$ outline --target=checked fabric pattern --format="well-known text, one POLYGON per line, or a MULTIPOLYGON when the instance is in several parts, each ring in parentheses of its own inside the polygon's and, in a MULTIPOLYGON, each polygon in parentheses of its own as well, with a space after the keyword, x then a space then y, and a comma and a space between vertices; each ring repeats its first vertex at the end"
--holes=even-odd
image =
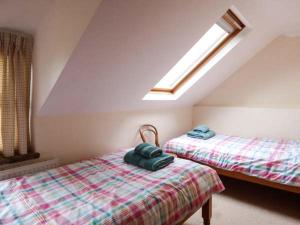
POLYGON ((0 224, 15 225, 19 224, 30 225, 52 224, 67 225, 75 224, 108 225, 131 225, 179 224, 201 207, 212 194, 222 191, 224 187, 215 171, 205 166, 182 159, 175 159, 174 163, 156 172, 152 172, 124 163, 123 158, 125 151, 64 166, 32 175, 15 178, 0 182, 0 224))
POLYGON ((184 135, 167 142, 164 146, 164 151, 177 154, 179 157, 188 159, 216 167, 232 171, 240 172, 249 175, 284 184, 300 187, 300 140, 279 140, 264 138, 244 138, 235 136, 217 135, 214 137, 207 140, 203 140, 189 137, 184 135))

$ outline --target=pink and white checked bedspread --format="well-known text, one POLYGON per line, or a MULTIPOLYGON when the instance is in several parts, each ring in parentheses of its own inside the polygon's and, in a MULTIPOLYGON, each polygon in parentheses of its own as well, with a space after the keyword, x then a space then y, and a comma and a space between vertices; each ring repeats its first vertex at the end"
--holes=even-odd
POLYGON ((175 159, 175 162, 163 169, 153 172, 138 168, 123 162, 124 151, 102 157, 98 157, 78 163, 72 164, 32 175, 12 179, 0 182, 0 224, 7 224, 11 225, 18 224, 31 225, 52 224, 67 225, 73 224, 110 225, 131 225, 178 224, 197 210, 214 193, 222 191, 224 187, 215 171, 207 167, 181 159, 175 159))
POLYGON ((300 187, 300 140, 295 141, 289 140, 278 140, 263 138, 245 138, 233 136, 217 135, 214 137, 207 140, 204 140, 193 138, 184 135, 167 142, 164 147, 164 151, 177 154, 180 157, 231 171, 240 172, 249 175, 280 183, 288 185, 300 187))

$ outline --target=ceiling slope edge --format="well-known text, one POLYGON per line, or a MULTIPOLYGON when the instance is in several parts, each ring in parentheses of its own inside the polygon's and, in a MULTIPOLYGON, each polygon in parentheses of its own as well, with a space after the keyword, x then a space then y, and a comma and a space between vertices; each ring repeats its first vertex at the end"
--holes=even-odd
POLYGON ((35 35, 35 49, 33 59, 34 66, 33 71, 33 113, 39 115, 47 101, 52 91, 60 77, 68 61, 71 57, 74 51, 80 42, 80 40, 97 10, 101 6, 102 0, 91 0, 87 1, 77 0, 67 1, 55 0, 48 13, 44 17, 40 23, 35 35))

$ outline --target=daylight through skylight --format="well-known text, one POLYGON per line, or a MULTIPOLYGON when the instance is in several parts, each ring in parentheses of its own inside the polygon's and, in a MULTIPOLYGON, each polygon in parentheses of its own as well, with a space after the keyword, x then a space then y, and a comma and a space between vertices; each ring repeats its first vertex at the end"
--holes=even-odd
POLYGON ((171 89, 191 70, 205 57, 209 54, 211 48, 213 48, 226 38, 229 34, 223 28, 216 24, 214 24, 198 42, 186 53, 168 73, 164 76, 162 80, 157 83, 154 88, 171 89))
MULTIPOLYGON (((166 97, 166 94, 174 94, 181 88, 198 72, 200 68, 211 60, 218 52, 220 50, 228 44, 244 27, 243 23, 229 10, 228 10, 225 15, 218 20, 200 39, 171 69, 151 90, 148 94, 164 94, 161 96, 166 97)), ((153 100, 146 95, 144 98, 146 100, 153 100)), ((159 100, 159 95, 152 99, 155 100, 159 100)), ((169 97, 166 99, 170 99, 169 97)))

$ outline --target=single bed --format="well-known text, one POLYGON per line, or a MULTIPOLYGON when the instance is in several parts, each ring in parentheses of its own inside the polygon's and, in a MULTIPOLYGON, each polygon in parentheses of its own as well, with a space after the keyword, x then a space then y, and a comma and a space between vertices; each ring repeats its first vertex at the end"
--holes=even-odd
POLYGON ((72 224, 111 225, 132 225, 181 224, 190 216, 202 206, 203 217, 205 224, 209 224, 211 213, 211 200, 212 194, 220 192, 224 189, 223 185, 215 171, 208 167, 182 159, 175 159, 175 162, 163 169, 153 172, 138 168, 123 162, 124 151, 68 165, 31 175, 15 178, 0 182, 0 224, 10 225, 21 224, 39 225, 44 224, 61 224, 68 225, 72 224))
POLYGON ((218 134, 214 137, 207 140, 203 140, 189 137, 185 135, 173 139, 167 142, 163 148, 165 152, 176 154, 178 157, 188 159, 211 167, 217 171, 221 175, 227 176, 238 179, 256 183, 300 194, 300 140, 279 140, 264 138, 245 138, 218 134))

